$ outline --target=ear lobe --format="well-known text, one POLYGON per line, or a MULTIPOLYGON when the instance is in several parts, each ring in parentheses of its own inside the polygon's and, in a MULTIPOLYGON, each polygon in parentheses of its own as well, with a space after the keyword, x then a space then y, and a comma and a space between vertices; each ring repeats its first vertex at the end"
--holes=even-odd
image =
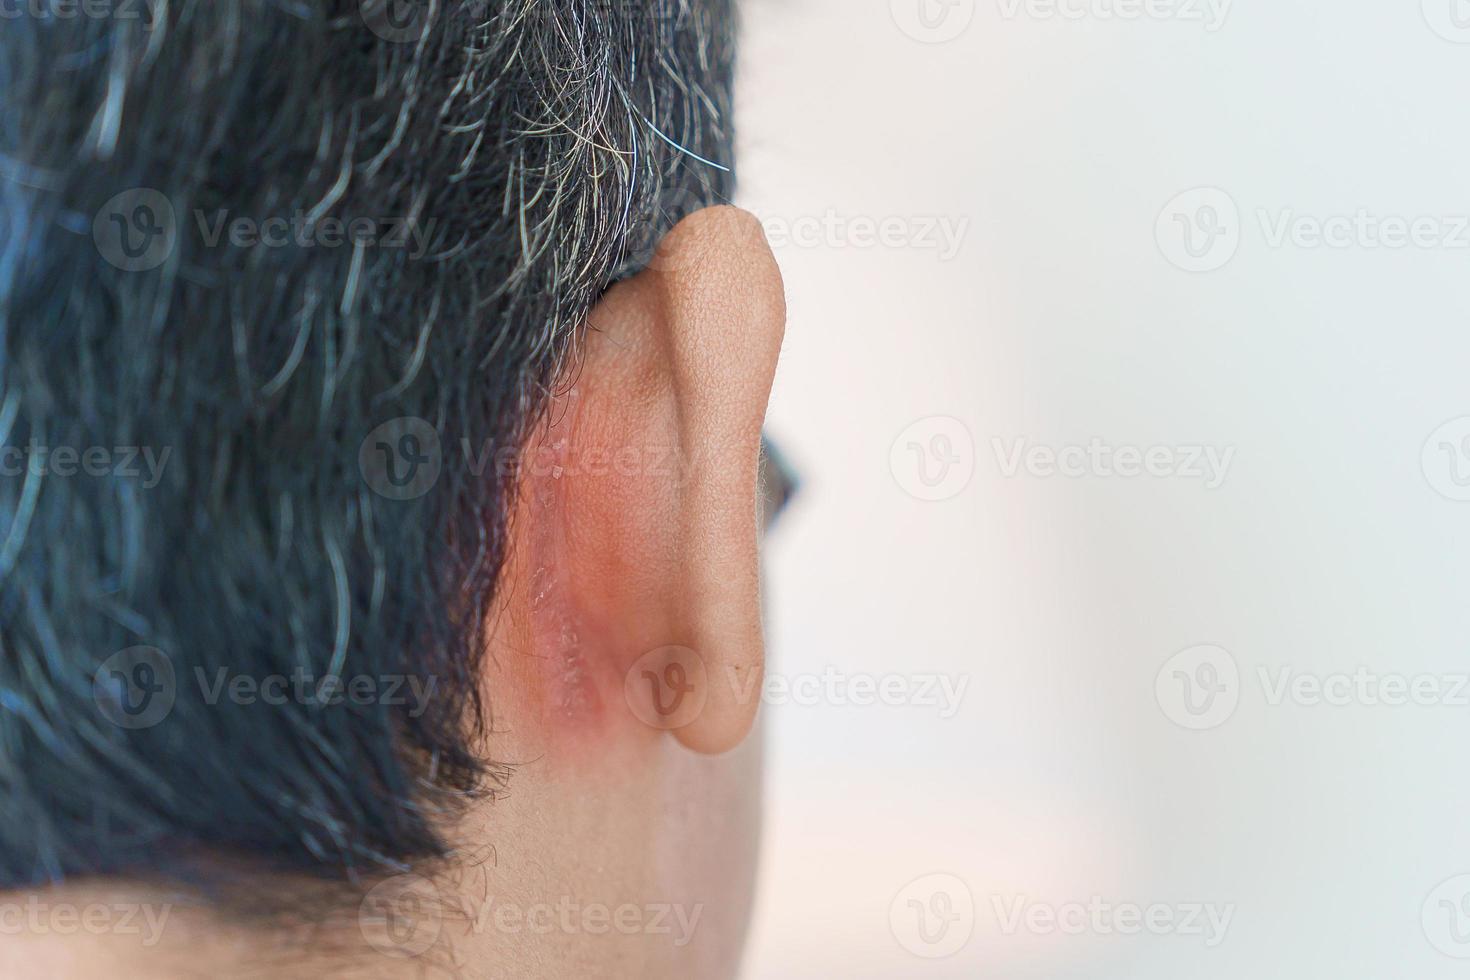
MULTIPOLYGON (((765 660, 759 597, 757 466, 760 458, 760 434, 785 327, 785 291, 761 227, 752 216, 732 208, 713 208, 686 217, 666 238, 646 271, 614 287, 590 317, 582 366, 571 394, 561 450, 566 456, 554 495, 559 506, 548 516, 560 526, 553 561, 562 566, 582 645, 605 644, 618 690, 607 694, 608 709, 673 731, 686 746, 701 752, 724 753, 738 745, 749 731, 758 709, 765 660), (651 701, 691 696, 703 703, 691 717, 654 715, 624 702, 624 675, 636 670, 640 659, 671 647, 688 648, 702 668, 703 692, 649 690, 651 701)), ((699 684, 701 671, 680 669, 679 684, 699 684)), ((667 675, 660 669, 647 672, 656 684, 667 675)))

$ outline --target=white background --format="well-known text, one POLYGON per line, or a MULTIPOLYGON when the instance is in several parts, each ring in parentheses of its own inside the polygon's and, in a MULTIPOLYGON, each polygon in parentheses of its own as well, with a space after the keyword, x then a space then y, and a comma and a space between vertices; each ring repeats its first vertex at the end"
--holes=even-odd
POLYGON ((779 229, 805 218, 904 218, 915 242, 863 247, 846 233, 777 248, 789 287, 790 323, 770 423, 807 479, 804 496, 770 545, 772 673, 970 677, 959 713, 945 720, 933 706, 769 704, 768 832, 749 977, 1253 978, 1465 977, 1470 955, 1470 921, 1430 893, 1470 866, 1470 705, 1270 703, 1260 675, 1428 675, 1450 688, 1470 667, 1470 503, 1454 501, 1459 430, 1424 446, 1442 424, 1470 413, 1470 231, 1455 226, 1470 210, 1470 45, 1450 17, 1457 0, 1236 1, 1213 32, 1206 2, 1153 0, 1178 16, 1106 17, 1118 0, 1069 0, 1066 9, 1003 0, 922 0, 956 38, 937 45, 912 37, 919 0, 746 0, 741 112, 742 204, 779 229), (1110 446, 1234 449, 1221 486, 1190 477, 1005 474, 991 440, 1063 448, 1099 439, 1110 446), (999 916, 1018 902, 1232 907, 1223 943, 1196 935, 1003 929, 999 916), (921 959, 890 928, 890 910, 912 879, 940 872, 961 879, 973 897, 972 936, 950 958, 921 959), (1234 713, 1205 731, 1178 726, 1156 697, 1156 677, 1174 654, 1202 644, 1219 645, 1237 666, 1234 713), (890 462, 895 439, 930 415, 961 419, 970 437, 953 455, 975 473, 961 493, 933 503, 912 496, 916 473, 890 462), (1319 221, 1362 211, 1376 217, 1433 218, 1440 241, 1400 249, 1353 230, 1342 248, 1270 240, 1283 214, 1319 221), (1211 271, 1187 272, 1170 200, 1197 187, 1219 188, 1233 206, 1211 271), (968 219, 960 251, 947 259, 918 241, 923 218, 968 219))

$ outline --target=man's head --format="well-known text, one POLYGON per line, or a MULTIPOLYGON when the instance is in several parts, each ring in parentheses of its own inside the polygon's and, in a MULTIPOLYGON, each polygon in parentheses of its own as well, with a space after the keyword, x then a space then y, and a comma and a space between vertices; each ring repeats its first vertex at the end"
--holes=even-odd
MULTIPOLYGON (((737 836, 723 863, 748 867, 751 760, 690 756, 735 748, 751 723, 760 668, 754 497, 760 423, 781 337, 781 288, 758 228, 729 209, 701 213, 653 248, 678 217, 729 198, 733 14, 726 0, 159 0, 98 6, 103 15, 41 16, 28 7, 0 33, 0 444, 0 740, 0 886, 16 891, 100 880, 185 885, 231 911, 278 917, 321 895, 311 884, 432 888, 448 926, 422 953, 485 942, 540 950, 534 933, 468 923, 461 895, 515 894, 519 903, 706 906, 718 933, 698 956, 731 959, 747 885, 712 892, 720 860, 672 851, 719 829, 737 836), (698 710, 664 715, 699 674, 698 710)), ((556 948, 647 968, 686 954, 647 950, 650 934, 599 933, 581 917, 556 948)))

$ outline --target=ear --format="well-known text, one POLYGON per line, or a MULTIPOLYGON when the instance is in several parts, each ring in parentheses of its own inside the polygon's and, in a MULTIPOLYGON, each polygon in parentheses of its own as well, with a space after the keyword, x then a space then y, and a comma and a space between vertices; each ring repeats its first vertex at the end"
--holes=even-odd
POLYGON ((758 556, 760 435, 784 332, 785 303, 781 277, 759 222, 745 212, 723 206, 691 214, 669 233, 643 272, 611 289, 590 317, 574 383, 553 405, 522 481, 523 506, 512 549, 528 557, 531 637, 536 659, 552 667, 550 707, 565 720, 587 712, 647 733, 664 728, 693 750, 717 754, 738 746, 752 726, 759 703, 764 663, 758 556))

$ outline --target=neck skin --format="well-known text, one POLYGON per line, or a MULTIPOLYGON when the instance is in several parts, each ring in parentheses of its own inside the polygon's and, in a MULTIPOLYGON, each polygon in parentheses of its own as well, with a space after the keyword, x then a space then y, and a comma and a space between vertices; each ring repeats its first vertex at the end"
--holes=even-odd
POLYGON ((122 882, 0 895, 0 976, 41 980, 244 978, 607 977, 724 977, 736 974, 747 920, 757 840, 752 795, 729 789, 758 781, 759 738, 717 760, 697 757, 667 738, 653 756, 608 758, 609 766, 638 762, 646 769, 632 780, 559 774, 527 764, 513 777, 508 796, 469 815, 464 835, 484 842, 480 859, 431 878, 434 913, 420 914, 399 900, 392 933, 376 917, 348 908, 326 925, 297 929, 243 929, 163 891, 122 882), (690 786, 701 787, 708 805, 688 806, 690 786))

